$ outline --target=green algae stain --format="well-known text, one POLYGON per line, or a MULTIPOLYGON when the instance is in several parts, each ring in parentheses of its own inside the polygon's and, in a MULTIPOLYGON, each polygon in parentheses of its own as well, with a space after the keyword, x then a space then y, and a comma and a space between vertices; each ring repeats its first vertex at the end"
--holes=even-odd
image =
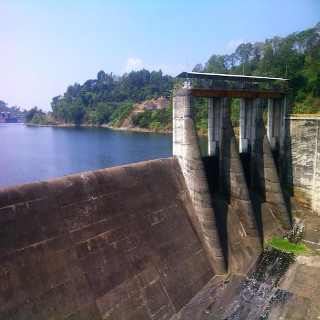
POLYGON ((290 253, 293 253, 298 255, 302 255, 304 254, 314 252, 305 245, 301 243, 292 243, 285 239, 275 238, 270 238, 268 242, 269 245, 276 249, 290 253))

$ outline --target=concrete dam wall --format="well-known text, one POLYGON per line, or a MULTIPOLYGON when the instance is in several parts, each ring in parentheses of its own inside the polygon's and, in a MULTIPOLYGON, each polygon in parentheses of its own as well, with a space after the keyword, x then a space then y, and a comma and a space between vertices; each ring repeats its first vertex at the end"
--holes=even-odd
POLYGON ((208 256, 202 245, 193 209, 178 161, 174 157, 101 170, 0 189, 0 319, 167 319, 180 310, 214 275, 208 256))
POLYGON ((287 172, 286 170, 285 182, 292 190, 295 197, 302 205, 310 211, 319 215, 320 215, 320 115, 304 115, 294 116, 294 115, 290 117, 290 122, 288 126, 287 141, 286 146, 287 150, 285 160, 287 172))

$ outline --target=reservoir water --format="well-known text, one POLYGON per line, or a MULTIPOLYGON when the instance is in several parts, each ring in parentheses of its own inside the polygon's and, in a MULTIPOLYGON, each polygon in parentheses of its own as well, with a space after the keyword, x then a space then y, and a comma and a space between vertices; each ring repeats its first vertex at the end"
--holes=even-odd
POLYGON ((21 124, 0 124, 0 187, 56 177, 81 172, 131 163, 158 158, 172 156, 172 135, 168 134, 116 131, 105 128, 97 127, 32 127, 21 124))
MULTIPOLYGON (((0 187, 40 180, 93 170, 153 159, 172 156, 172 135, 161 133, 148 133, 124 131, 116 131, 100 127, 33 127, 22 124, 6 124, 0 123, 0 187)), ((206 146, 206 137, 201 137, 201 144, 206 146)))

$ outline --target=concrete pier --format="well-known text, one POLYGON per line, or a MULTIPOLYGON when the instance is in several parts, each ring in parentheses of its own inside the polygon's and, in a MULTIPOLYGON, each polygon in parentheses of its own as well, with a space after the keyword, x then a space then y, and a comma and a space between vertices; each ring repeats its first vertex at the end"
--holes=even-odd
POLYGON ((189 192, 192 202, 194 206, 201 232, 199 235, 211 259, 210 260, 215 271, 221 274, 226 270, 217 227, 215 215, 213 210, 206 176, 204 170, 194 117, 192 89, 179 89, 174 91, 173 96, 173 155, 178 158, 189 192))
POLYGON ((240 153, 245 152, 250 152, 249 149, 251 146, 251 137, 252 119, 251 114, 252 116, 251 108, 252 110, 252 99, 248 99, 242 98, 240 100, 240 120, 239 141, 239 149, 240 153))
MULTIPOLYGON (((291 228, 291 219, 287 209, 280 183, 278 170, 283 171, 279 166, 279 154, 284 153, 284 140, 285 134, 284 117, 286 109, 288 91, 284 85, 279 92, 273 91, 273 84, 275 80, 285 83, 287 79, 230 75, 191 73, 181 73, 179 77, 188 76, 188 88, 174 91, 173 132, 174 139, 173 155, 178 157, 189 189, 192 200, 198 211, 199 221, 203 221, 203 208, 209 204, 207 181, 219 182, 219 187, 210 185, 210 192, 219 192, 225 196, 227 201, 239 216, 241 225, 246 234, 254 239, 260 238, 265 244, 269 236, 280 236, 284 231, 291 228), (203 173, 203 162, 201 156, 193 118, 192 97, 200 97, 209 98, 208 121, 208 157, 213 159, 206 159, 206 173, 216 172, 208 167, 209 162, 218 164, 219 177, 205 177, 203 173), (231 98, 240 98, 240 135, 238 147, 230 119, 231 98), (268 127, 269 141, 262 116, 265 99, 269 99, 269 114, 268 127), (193 88, 189 78, 197 78, 197 88, 193 88), (207 84, 209 79, 214 83, 210 89, 207 84), (201 89, 201 80, 206 84, 201 89)), ((221 213, 215 212, 216 220, 226 222, 221 213)), ((210 230, 216 229, 213 219, 212 220, 210 230)), ((224 243, 224 235, 220 231, 220 240, 224 243)), ((228 254, 224 244, 225 259, 228 254)), ((201 226, 206 229, 207 222, 201 226)), ((216 234, 211 235, 215 240, 216 234)))
POLYGON ((272 150, 275 150, 279 152, 283 152, 284 148, 285 134, 285 109, 286 99, 269 99, 268 102, 268 125, 267 123, 268 128, 267 132, 270 145, 272 150))
MULTIPOLYGON (((220 270, 233 268, 238 269, 243 267, 247 260, 260 252, 261 246, 259 235, 246 181, 230 117, 231 98, 215 98, 209 100, 209 146, 214 145, 209 154, 208 158, 212 158, 212 165, 218 165, 218 170, 214 170, 221 177, 215 177, 210 183, 220 181, 219 186, 207 186, 211 178, 206 176, 204 169, 204 164, 201 154, 193 114, 193 104, 192 89, 174 90, 173 110, 174 120, 174 154, 179 160, 198 220, 204 245, 212 257, 213 267, 220 270), (224 196, 219 197, 210 193, 210 189, 219 191, 224 196), (235 248, 235 243, 241 243, 241 250, 235 248)), ((206 173, 211 170, 206 166, 206 173)), ((207 158, 206 165, 211 164, 207 158)))
MULTIPOLYGON (((291 228, 291 223, 289 215, 287 211, 277 171, 269 142, 263 121, 262 114, 264 100, 256 97, 255 99, 247 99, 242 102, 245 114, 252 114, 239 120, 242 121, 251 118, 251 123, 250 136, 248 140, 249 150, 251 149, 251 188, 258 191, 261 195, 271 207, 272 211, 282 228, 287 230, 291 228)), ((246 127, 246 123, 244 124, 240 123, 240 127, 246 127)))
POLYGON ((251 204, 248 187, 246 181, 241 161, 235 136, 230 117, 231 107, 231 98, 224 98, 222 106, 222 138, 220 159, 221 189, 222 193, 226 196, 230 203, 237 211, 242 225, 247 235, 253 238, 252 241, 255 245, 259 247, 259 236, 254 214, 251 204))
POLYGON ((222 124, 222 113, 221 115, 223 99, 219 98, 210 98, 209 101, 208 125, 208 155, 211 156, 219 156, 219 151, 221 146, 222 124))

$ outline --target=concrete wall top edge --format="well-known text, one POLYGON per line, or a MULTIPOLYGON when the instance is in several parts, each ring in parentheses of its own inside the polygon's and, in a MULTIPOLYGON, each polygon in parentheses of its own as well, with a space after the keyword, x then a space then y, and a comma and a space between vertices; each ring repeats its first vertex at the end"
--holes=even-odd
POLYGON ((168 158, 161 158, 143 161, 140 162, 127 164, 111 167, 100 169, 93 170, 77 173, 47 179, 28 182, 20 184, 13 185, 2 187, 0 187, 0 195, 2 192, 6 192, 12 190, 10 189, 15 190, 19 187, 24 187, 33 185, 35 186, 39 186, 43 187, 46 183, 52 183, 56 181, 62 181, 68 179, 72 179, 85 176, 94 173, 96 173, 108 171, 113 172, 111 171, 116 170, 122 168, 126 168, 134 166, 143 166, 148 163, 152 163, 162 161, 169 161, 169 160, 174 158, 175 157, 170 157, 168 158))
POLYGON ((95 189, 99 188, 100 180, 104 180, 104 184, 109 182, 105 181, 109 179, 111 183, 114 179, 111 177, 117 177, 118 181, 134 175, 138 175, 142 173, 147 174, 149 168, 160 166, 165 167, 165 169, 177 170, 178 162, 174 166, 174 157, 169 158, 162 158, 108 168, 95 170, 58 177, 49 179, 30 182, 18 185, 14 185, 0 188, 0 208, 2 208, 16 204, 41 198, 45 198, 63 194, 67 190, 74 190, 74 197, 80 191, 74 186, 87 185, 90 190, 95 194, 95 189))
POLYGON ((319 115, 315 114, 303 114, 299 115, 297 114, 293 114, 289 116, 289 119, 292 120, 313 120, 320 121, 320 113, 319 115))

